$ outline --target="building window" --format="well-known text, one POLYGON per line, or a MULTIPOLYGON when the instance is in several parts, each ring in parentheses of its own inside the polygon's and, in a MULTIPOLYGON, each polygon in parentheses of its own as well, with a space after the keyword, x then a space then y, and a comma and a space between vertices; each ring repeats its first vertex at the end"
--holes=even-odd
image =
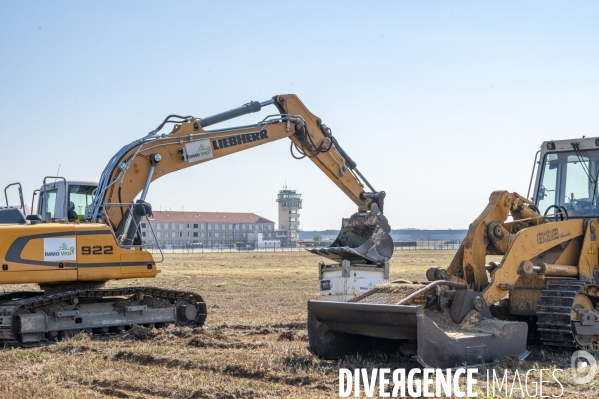
POLYGON ((222 230, 226 229, 226 225, 224 224, 222 224, 221 227, 222 230))
POLYGON ((156 234, 157 239, 158 238, 161 238, 161 233, 159 230, 156 234))
POLYGON ((146 223, 141 223, 141 227, 144 228, 146 228, 146 223))
POLYGON ((205 224, 201 223, 203 224, 200 224, 200 228, 203 229, 205 229, 205 224))
POLYGON ((184 228, 184 224, 181 223, 178 225, 179 229, 183 229, 184 228))
POLYGON ((187 232, 187 237, 190 237, 190 232, 187 232))
POLYGON ((241 224, 241 229, 244 230, 246 229, 246 225, 245 224, 241 224))
POLYGON ((208 237, 212 237, 212 232, 208 232, 208 237))
POLYGON ((171 235, 171 237, 174 237, 172 238, 176 237, 176 232, 172 232, 171 235))
POLYGON ((142 237, 146 237, 146 232, 142 232, 142 237))
POLYGON ((207 227, 208 225, 208 229, 212 229, 212 224, 208 224, 207 227))
POLYGON ((229 224, 229 229, 233 229, 233 224, 229 224))
POLYGON ((193 237, 198 237, 198 232, 194 232, 193 235, 193 237))
POLYGON ((193 224, 193 228, 197 229, 198 228, 198 224, 193 224))
POLYGON ((201 237, 205 237, 205 232, 201 232, 201 237))
POLYGON ((220 236, 219 232, 215 232, 214 238, 215 236, 215 238, 219 238, 219 234, 220 236))

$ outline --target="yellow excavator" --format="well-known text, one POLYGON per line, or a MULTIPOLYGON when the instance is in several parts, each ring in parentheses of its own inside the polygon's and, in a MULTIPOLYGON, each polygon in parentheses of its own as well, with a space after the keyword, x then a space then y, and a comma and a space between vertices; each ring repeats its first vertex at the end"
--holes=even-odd
POLYGON ((25 216, 21 188, 18 184, 21 207, 0 207, 0 284, 39 283, 40 291, 0 293, 0 345, 34 345, 47 340, 54 340, 82 330, 103 334, 118 333, 134 324, 162 327, 172 324, 202 326, 206 318, 206 305, 199 293, 154 287, 105 288, 108 280, 156 277, 159 272, 152 254, 145 250, 139 224, 150 219, 153 211, 146 198, 151 182, 170 173, 286 137, 291 138, 292 154, 297 158, 309 157, 358 207, 358 212, 344 222, 344 227, 333 247, 321 250, 319 254, 337 261, 382 265, 392 256, 393 246, 388 223, 382 213, 385 192, 374 190, 339 144, 329 128, 306 108, 295 95, 278 95, 264 102, 251 102, 240 107, 206 118, 170 115, 155 130, 123 147, 110 159, 97 184, 86 182, 71 182, 59 177, 46 177, 38 195, 38 213, 25 216), (243 115, 255 112, 272 103, 280 111, 255 124, 217 130, 204 130, 209 126, 243 115), (170 133, 160 133, 168 123, 175 124, 170 133))
POLYGON ((450 265, 445 268, 435 267, 426 271, 426 281, 416 283, 403 280, 380 286, 346 303, 310 301, 308 325, 310 350, 323 358, 334 358, 362 351, 381 350, 399 351, 411 355, 424 366, 448 368, 479 364, 506 356, 517 356, 523 359, 528 355, 527 341, 538 340, 548 347, 569 348, 582 348, 599 343, 599 266, 597 232, 599 224, 599 138, 576 139, 544 142, 536 157, 527 197, 505 191, 493 192, 485 209, 470 226, 466 236, 450 265), (536 168, 533 195, 529 197, 536 168))

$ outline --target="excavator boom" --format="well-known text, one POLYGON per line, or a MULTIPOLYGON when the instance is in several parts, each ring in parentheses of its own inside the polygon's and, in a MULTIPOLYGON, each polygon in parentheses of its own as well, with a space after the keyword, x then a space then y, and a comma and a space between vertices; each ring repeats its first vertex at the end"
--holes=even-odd
MULTIPOLYGON (((103 207, 116 203, 132 203, 140 193, 145 194, 144 189, 153 181, 173 172, 283 138, 289 137, 302 157, 307 156, 356 204, 361 212, 369 211, 373 203, 377 203, 381 212, 384 193, 375 191, 359 172, 354 161, 346 154, 328 128, 317 116, 313 115, 295 95, 277 95, 271 100, 260 103, 253 101, 239 108, 206 118, 185 117, 180 120, 169 134, 158 134, 160 130, 168 120, 145 137, 135 141, 124 147, 112 158, 102 174, 96 197, 88 215, 92 220, 99 216, 103 207), (258 112, 263 105, 275 104, 281 114, 268 117, 254 125, 207 131, 203 128, 247 113, 258 112), (159 154, 161 159, 153 170, 150 158, 154 154, 159 154), (372 191, 366 192, 364 185, 372 191)), ((120 216, 117 208, 109 212, 110 221, 117 226, 120 222, 120 216)))
POLYGON ((313 252, 337 261, 359 259, 372 263, 385 263, 393 254, 393 245, 388 224, 382 213, 385 193, 376 191, 358 170, 356 164, 341 147, 329 128, 316 116, 309 111, 296 95, 276 95, 270 100, 261 103, 253 101, 241 107, 209 117, 203 118, 169 116, 156 130, 122 148, 110 161, 103 173, 94 199, 86 214, 88 219, 104 222, 112 226, 116 232, 118 241, 126 246, 132 244, 138 231, 140 217, 151 212, 149 204, 144 203, 151 182, 170 173, 287 137, 292 141, 292 154, 295 148, 299 158, 307 157, 358 206, 358 214, 344 221, 340 236, 332 246, 313 252), (214 130, 204 130, 210 126, 246 114, 256 112, 271 104, 277 107, 279 114, 267 117, 257 124, 214 130), (169 134, 159 134, 160 130, 174 118, 178 121, 169 134), (139 195, 138 203, 131 210, 131 205, 139 195))

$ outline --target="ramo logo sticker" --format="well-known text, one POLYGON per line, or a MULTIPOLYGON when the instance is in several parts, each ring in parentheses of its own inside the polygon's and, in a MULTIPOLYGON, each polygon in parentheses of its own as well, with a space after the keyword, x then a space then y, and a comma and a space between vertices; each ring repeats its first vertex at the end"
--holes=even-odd
POLYGON ((185 144, 188 163, 196 162, 204 159, 208 159, 213 157, 213 153, 210 145, 210 141, 206 139, 196 141, 185 144))
POLYGON ((76 260, 76 238, 44 238, 44 261, 76 260))

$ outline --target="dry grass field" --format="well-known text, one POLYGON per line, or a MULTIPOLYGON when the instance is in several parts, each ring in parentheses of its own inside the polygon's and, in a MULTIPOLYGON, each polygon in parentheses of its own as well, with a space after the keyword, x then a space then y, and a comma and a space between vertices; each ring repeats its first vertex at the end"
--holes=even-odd
MULTIPOLYGON (((307 350, 306 301, 318 298, 317 257, 308 253, 278 253, 228 253, 168 255, 161 267, 162 273, 154 280, 139 280, 115 282, 110 285, 153 285, 198 291, 203 295, 208 305, 209 316, 204 329, 195 329, 170 327, 162 330, 134 328, 119 336, 100 337, 83 334, 51 345, 28 349, 0 349, 0 398, 318 398, 338 397, 338 368, 383 367, 394 369, 420 367, 409 358, 398 355, 375 354, 368 357, 350 357, 337 361, 326 361, 315 358, 307 350)), ((541 347, 531 347, 532 355, 524 362, 504 358, 487 367, 503 372, 504 367, 525 374, 528 369, 565 369, 557 374, 565 389, 563 397, 598 398, 599 376, 585 386, 573 385, 569 368, 570 354, 549 351, 541 347)), ((447 265, 453 256, 454 251, 397 251, 392 260, 392 279, 424 280, 424 270, 433 265, 447 265)), ((559 384, 544 383, 543 395, 560 395, 559 384)), ((479 397, 484 397, 486 379, 479 378, 479 397)), ((487 370, 479 370, 480 378, 487 370)), ((516 390, 513 397, 522 397, 516 390)), ((16 287, 3 286, 8 291, 16 287)))

